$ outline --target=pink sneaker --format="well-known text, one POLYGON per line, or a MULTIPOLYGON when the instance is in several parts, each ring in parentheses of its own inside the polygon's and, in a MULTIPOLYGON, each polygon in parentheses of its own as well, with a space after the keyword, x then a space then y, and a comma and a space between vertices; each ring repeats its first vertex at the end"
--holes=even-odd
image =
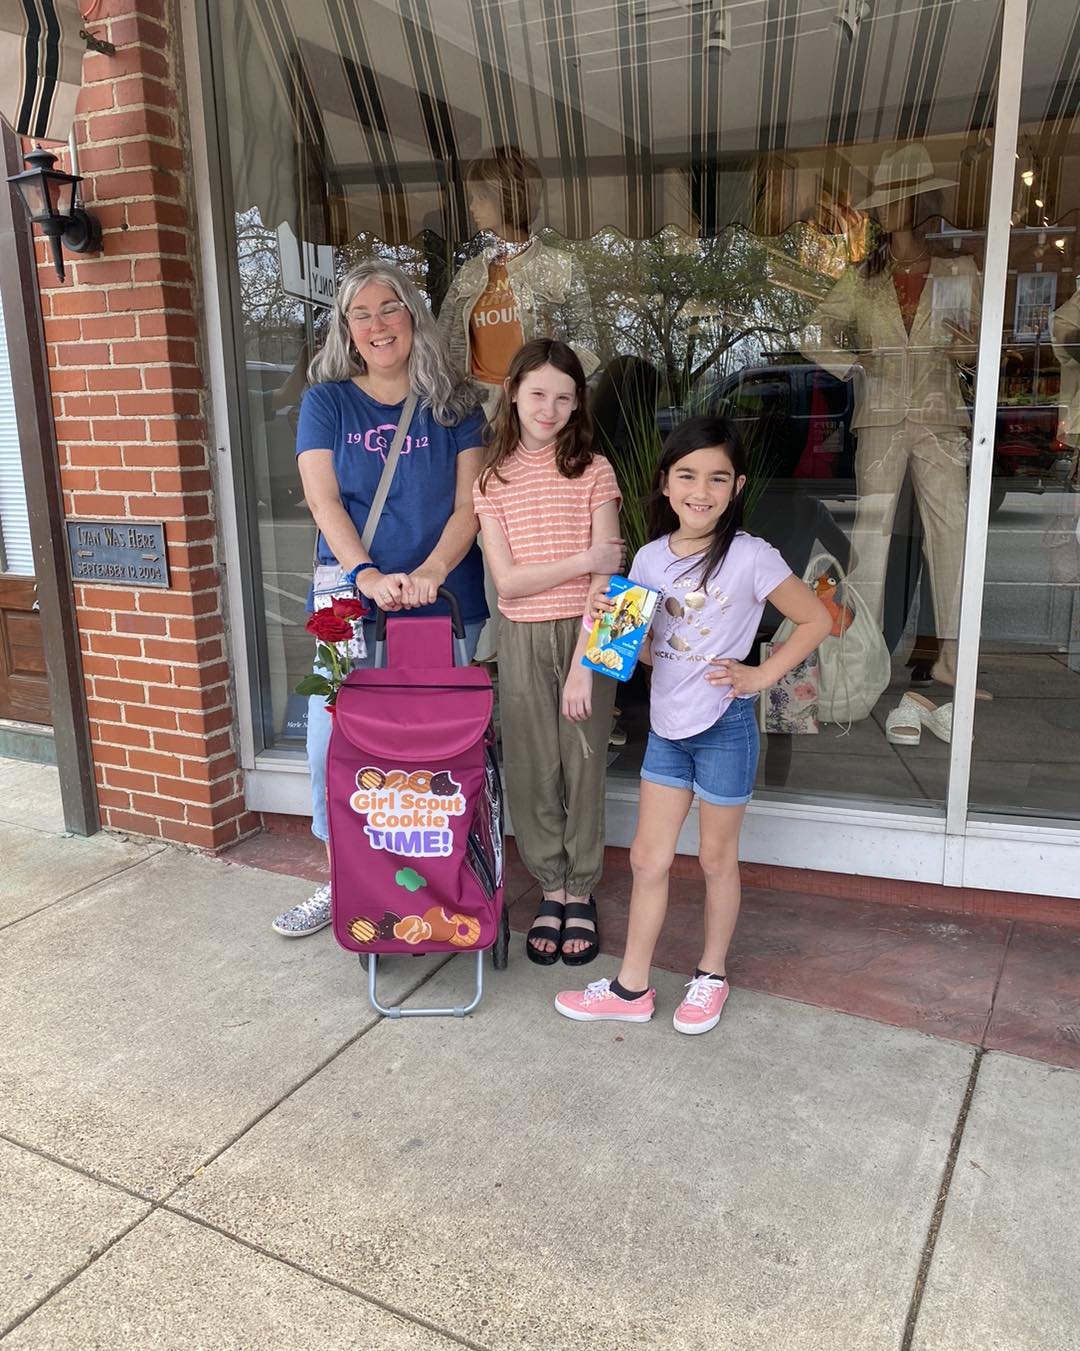
POLYGON ((564 1016, 577 1021, 590 1021, 607 1020, 642 1023, 652 1019, 655 1009, 655 989, 650 989, 634 1000, 626 1000, 610 992, 610 980, 600 979, 589 984, 584 991, 562 991, 555 997, 555 1008, 564 1016))
POLYGON ((692 978, 688 985, 688 993, 675 1011, 673 1019, 674 1028, 680 1032, 692 1035, 704 1033, 716 1027, 729 992, 729 986, 727 980, 716 980, 706 976, 692 978))

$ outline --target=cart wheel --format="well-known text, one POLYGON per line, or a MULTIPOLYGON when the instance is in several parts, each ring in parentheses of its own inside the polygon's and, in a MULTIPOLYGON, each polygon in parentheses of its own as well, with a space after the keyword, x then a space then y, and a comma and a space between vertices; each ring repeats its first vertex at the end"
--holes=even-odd
POLYGON ((504 905, 501 915, 499 930, 492 949, 494 970, 503 970, 507 968, 510 937, 510 924, 507 910, 504 905))
POLYGON ((367 972, 369 965, 369 954, 362 952, 357 954, 360 965, 363 970, 367 972))

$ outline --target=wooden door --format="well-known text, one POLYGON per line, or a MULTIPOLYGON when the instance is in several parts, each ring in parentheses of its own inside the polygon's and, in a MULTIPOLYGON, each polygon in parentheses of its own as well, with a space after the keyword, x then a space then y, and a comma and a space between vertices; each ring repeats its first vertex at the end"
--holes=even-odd
POLYGON ((50 725, 52 721, 48 690, 40 616, 35 608, 36 594, 35 578, 0 572, 0 718, 50 725))

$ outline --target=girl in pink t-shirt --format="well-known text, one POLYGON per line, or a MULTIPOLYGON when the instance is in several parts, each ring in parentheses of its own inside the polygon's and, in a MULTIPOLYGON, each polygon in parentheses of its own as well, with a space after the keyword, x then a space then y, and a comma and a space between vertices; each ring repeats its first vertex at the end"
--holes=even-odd
POLYGON ((501 623, 498 646, 499 700, 504 771, 517 848, 527 868, 541 886, 543 898, 526 940, 526 955, 539 964, 584 965, 600 950, 594 890, 602 870, 604 839, 604 785, 615 683, 602 679, 594 686, 592 673, 580 664, 586 638, 581 622, 591 594, 602 591, 624 558, 618 519, 619 493, 610 463, 593 451, 583 369, 571 347, 557 340, 538 339, 525 344, 513 358, 490 432, 482 471, 474 487, 474 504, 481 523, 485 555, 498 592, 501 623))
POLYGON ((648 986, 651 961, 667 910, 669 874, 679 833, 696 795, 699 801, 699 860, 705 875, 705 943, 698 966, 674 1015, 675 1030, 695 1035, 715 1027, 727 996, 726 955, 741 904, 737 840, 755 776, 759 746, 753 697, 803 661, 829 632, 832 620, 822 604, 768 543, 741 531, 747 460, 736 428, 726 420, 706 416, 690 418, 668 436, 655 475, 648 542, 636 555, 629 572, 634 580, 663 591, 641 659, 652 665, 649 738, 643 763, 638 825, 631 851, 633 882, 626 950, 616 981, 596 980, 583 991, 564 991, 555 998, 557 1011, 574 1020, 649 1021, 655 1010, 655 991, 648 986), (744 666, 767 600, 796 626, 790 638, 759 666, 744 666))

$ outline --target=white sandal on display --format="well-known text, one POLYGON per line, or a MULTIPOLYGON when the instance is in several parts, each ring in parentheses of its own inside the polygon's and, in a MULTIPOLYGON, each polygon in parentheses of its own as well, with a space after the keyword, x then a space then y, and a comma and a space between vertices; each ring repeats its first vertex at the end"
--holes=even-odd
POLYGON ((903 696, 898 707, 887 715, 885 727, 887 741, 893 744, 908 745, 919 745, 922 728, 926 727, 930 732, 944 742, 948 743, 951 737, 952 703, 938 706, 921 694, 909 691, 903 696))
POLYGON ((893 744, 906 745, 919 745, 921 738, 921 725, 917 711, 908 704, 905 696, 898 707, 888 713, 885 724, 885 732, 887 741, 893 744))

